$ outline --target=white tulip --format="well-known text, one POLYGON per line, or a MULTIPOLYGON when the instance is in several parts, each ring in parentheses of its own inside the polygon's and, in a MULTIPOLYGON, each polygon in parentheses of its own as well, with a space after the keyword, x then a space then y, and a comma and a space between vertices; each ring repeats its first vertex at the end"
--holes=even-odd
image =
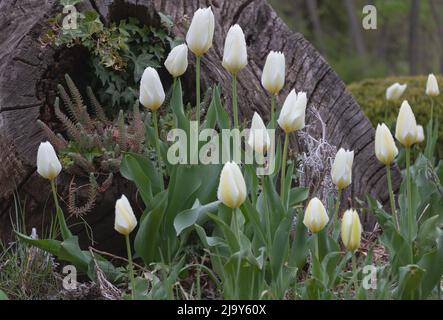
POLYGON ((332 167, 332 171, 331 173, 333 182, 339 189, 343 189, 350 185, 352 180, 352 168, 354 156, 354 151, 346 151, 345 149, 341 148, 337 153, 334 161, 332 167))
POLYGON ((132 208, 128 200, 125 195, 122 195, 121 198, 116 201, 115 208, 115 220, 114 229, 121 234, 126 236, 130 234, 134 230, 137 225, 137 220, 135 216, 132 208))
POLYGON ((427 95, 430 96, 438 96, 439 94, 439 88, 437 80, 434 74, 429 74, 427 81, 426 92, 427 95))
POLYGON ((384 124, 378 124, 377 126, 375 138, 375 152, 377 159, 385 165, 389 165, 395 158, 398 154, 398 150, 389 128, 384 124))
POLYGON ((259 114, 255 112, 252 120, 251 127, 248 140, 248 145, 256 152, 260 154, 265 154, 270 146, 270 138, 266 127, 262 119, 259 114))
POLYGON ((54 180, 58 176, 62 169, 61 164, 53 147, 50 142, 42 142, 39 146, 37 154, 37 172, 44 178, 50 180, 54 180))
POLYGON ((220 201, 227 206, 231 208, 238 208, 245 201, 247 194, 246 186, 244 178, 240 169, 235 162, 227 162, 224 166, 221 172, 220 179, 217 196, 220 201))
POLYGON ((406 147, 412 146, 417 140, 417 133, 418 133, 416 120, 413 112, 408 102, 405 100, 402 104, 400 110, 397 120, 395 135, 396 139, 402 144, 406 147))
POLYGON ((200 57, 206 53, 212 46, 213 37, 214 33, 214 16, 212 12, 211 7, 203 9, 199 9, 195 12, 190 26, 186 36, 186 41, 190 50, 198 57, 200 57))
POLYGON ((165 93, 159 76, 156 70, 151 67, 147 67, 142 76, 140 87, 140 94, 139 101, 144 107, 154 111, 158 109, 161 106, 165 99, 165 93))
POLYGON ((169 54, 164 64, 169 73, 175 78, 179 77, 185 73, 188 66, 188 48, 186 44, 182 44, 173 48, 169 54))
POLYGON ((425 138, 424 131, 423 127, 421 125, 417 125, 417 138, 416 142, 419 143, 420 143, 424 142, 425 138))
POLYGON ((305 117, 307 102, 307 97, 305 92, 296 93, 294 88, 289 94, 284 103, 277 121, 279 125, 285 132, 285 133, 289 133, 294 131, 303 129, 305 126, 305 117))
POLYGON ((264 67, 261 81, 264 88, 270 93, 276 96, 284 86, 285 78, 285 57, 283 53, 271 51, 268 55, 264 67))
POLYGON ((386 89, 386 99, 390 101, 392 101, 400 99, 400 98, 406 89, 407 88, 407 84, 404 84, 402 85, 398 83, 395 83, 386 89))
POLYGON ((315 197, 311 199, 305 211, 304 219, 303 220, 303 224, 313 233, 317 233, 321 231, 327 224, 329 220, 329 218, 325 208, 321 201, 315 197))
POLYGON ((245 37, 242 28, 237 24, 229 29, 225 42, 223 60, 222 64, 225 69, 229 71, 233 75, 235 75, 242 69, 247 65, 247 51, 245 37))
POLYGON ((360 221, 357 211, 351 209, 346 211, 345 212, 342 219, 341 230, 341 238, 343 243, 348 251, 354 252, 356 250, 360 247, 362 227, 360 221))

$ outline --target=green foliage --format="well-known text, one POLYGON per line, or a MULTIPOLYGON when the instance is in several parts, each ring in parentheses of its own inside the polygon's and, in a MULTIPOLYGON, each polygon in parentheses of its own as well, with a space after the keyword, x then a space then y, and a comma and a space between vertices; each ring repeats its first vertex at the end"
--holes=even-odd
MULTIPOLYGON (((77 29, 65 29, 60 25, 64 16, 60 14, 50 19, 51 27, 41 38, 42 44, 62 47, 83 46, 88 50, 91 56, 90 64, 95 78, 94 86, 97 90, 99 98, 108 106, 117 108, 121 105, 133 105, 137 98, 138 84, 144 69, 149 66, 154 67, 159 67, 165 58, 166 48, 173 47, 176 40, 172 38, 171 33, 172 23, 169 17, 163 14, 160 15, 161 26, 149 26, 141 24, 137 19, 133 17, 106 25, 101 21, 98 13, 94 9, 78 13, 77 29)), ((77 3, 76 1, 61 1, 65 6, 67 2, 77 3)), ((110 113, 111 110, 105 110, 110 113)))
POLYGON ((411 169, 412 179, 412 203, 414 218, 413 234, 412 240, 408 233, 408 212, 406 204, 406 182, 404 181, 401 188, 399 198, 400 205, 399 209, 400 230, 396 228, 391 215, 385 212, 380 204, 374 199, 368 196, 368 203, 383 231, 380 239, 389 252, 389 264, 388 277, 397 283, 396 289, 391 293, 394 298, 403 299, 425 299, 439 296, 438 288, 443 274, 443 196, 443 190, 440 179, 442 162, 435 169, 430 166, 428 159, 420 155, 411 169))
MULTIPOLYGON (((381 122, 385 122, 391 130, 391 132, 395 132, 395 124, 402 101, 407 100, 411 106, 417 119, 417 123, 422 125, 426 130, 426 124, 429 120, 430 115, 431 103, 430 97, 426 96, 425 92, 427 77, 422 76, 416 77, 392 77, 384 79, 372 79, 350 84, 348 88, 374 126, 381 122), (387 88, 395 82, 404 83, 409 85, 399 101, 387 101, 385 94, 387 88)), ((434 100, 434 119, 443 119, 443 95, 431 98, 434 100)), ((437 146, 437 152, 438 158, 443 157, 443 126, 440 126, 439 139, 440 142, 437 146)), ((443 83, 443 77, 437 76, 439 83, 443 83)))
POLYGON ((125 115, 121 109, 117 119, 113 121, 107 119, 100 104, 90 88, 87 91, 95 117, 91 116, 78 89, 68 75, 65 75, 69 94, 61 84, 58 89, 68 115, 62 112, 60 108, 59 98, 57 98, 54 105, 55 115, 63 125, 67 135, 68 141, 60 135, 56 135, 44 122, 38 121, 50 141, 59 152, 64 168, 72 171, 78 169, 87 174, 98 172, 105 173, 113 173, 118 172, 123 152, 135 152, 139 153, 148 152, 145 143, 145 122, 148 118, 147 114, 140 112, 138 101, 134 104, 132 113, 125 115))

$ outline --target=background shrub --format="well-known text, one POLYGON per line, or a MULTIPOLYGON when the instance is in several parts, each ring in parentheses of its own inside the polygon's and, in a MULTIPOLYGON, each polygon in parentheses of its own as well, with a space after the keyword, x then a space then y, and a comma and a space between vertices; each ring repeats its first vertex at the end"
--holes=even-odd
MULTIPOLYGON (((427 76, 417 76, 415 77, 390 77, 383 79, 370 79, 350 84, 348 88, 367 116, 375 127, 378 123, 385 122, 391 129, 394 134, 396 120, 401 104, 403 100, 408 100, 417 118, 417 122, 425 128, 430 118, 430 109, 431 103, 429 97, 425 95, 427 76), (385 96, 386 88, 396 82, 402 83, 407 83, 408 87, 402 96, 398 101, 387 101, 385 96)), ((434 119, 443 119, 443 95, 434 98, 434 119)), ((439 142, 437 146, 437 152, 440 159, 443 154, 443 125, 439 122, 440 133, 439 142)), ((443 76, 436 76, 441 88, 443 85, 443 76)))

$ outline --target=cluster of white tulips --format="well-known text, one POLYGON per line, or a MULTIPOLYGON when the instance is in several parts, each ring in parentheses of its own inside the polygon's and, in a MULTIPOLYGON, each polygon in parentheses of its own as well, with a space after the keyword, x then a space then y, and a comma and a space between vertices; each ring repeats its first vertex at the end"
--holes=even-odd
MULTIPOLYGON (((289 134, 305 128, 305 117, 308 98, 306 93, 291 90, 284 102, 276 121, 275 116, 276 97, 285 85, 285 55, 280 52, 270 52, 266 60, 261 81, 263 86, 271 96, 271 129, 278 124, 285 135, 281 171, 281 195, 285 195, 286 161, 288 152, 289 134)), ((196 121, 200 121, 200 65, 202 56, 211 48, 214 31, 214 16, 210 8, 196 10, 186 37, 186 43, 173 48, 166 60, 165 66, 174 79, 183 75, 188 67, 188 48, 196 56, 196 121)), ((247 49, 244 33, 239 25, 234 25, 228 31, 225 44, 222 65, 232 76, 233 85, 232 100, 234 127, 238 129, 237 84, 237 75, 247 64, 247 49)), ((234 210, 240 207, 246 199, 248 193, 244 177, 238 164, 231 161, 225 164, 221 172, 217 195, 218 199, 226 206, 234 210)), ((156 137, 157 156, 161 162, 158 130, 158 121, 157 112, 164 102, 165 94, 159 75, 154 68, 146 68, 141 79, 139 101, 146 108, 152 111, 156 137)), ((404 101, 401 106, 396 125, 395 138, 406 148, 407 178, 409 182, 410 152, 411 146, 424 140, 423 128, 417 124, 414 114, 408 102, 404 101)), ((375 137, 375 154, 378 160, 386 166, 392 213, 397 226, 398 222, 389 167, 399 153, 388 127, 383 123, 377 126, 375 137)), ((337 153, 332 165, 331 176, 338 192, 333 219, 334 231, 339 215, 341 192, 351 184, 354 152, 341 148, 337 153)), ((125 236, 127 244, 131 282, 134 287, 134 280, 129 235, 137 225, 136 217, 127 198, 123 195, 115 204, 115 230, 125 236)), ((37 171, 43 177, 50 180, 55 201, 58 208, 55 180, 62 168, 54 149, 48 141, 39 146, 37 157, 37 171)), ((360 246, 362 229, 358 213, 353 209, 348 209, 342 216, 340 233, 343 244, 348 251, 355 252, 360 246)), ((317 234, 329 224, 330 218, 322 202, 314 196, 306 207, 303 223, 313 234, 317 234)), ((253 113, 250 135, 246 143, 257 153, 263 155, 270 150, 270 138, 265 124, 259 114, 253 113)), ((385 97, 389 100, 399 100, 407 86, 396 83, 387 89, 385 97)), ((426 92, 430 97, 440 94, 436 78, 431 74, 428 80, 426 92)), ((410 183, 408 183, 408 198, 410 211, 412 209, 410 183)))

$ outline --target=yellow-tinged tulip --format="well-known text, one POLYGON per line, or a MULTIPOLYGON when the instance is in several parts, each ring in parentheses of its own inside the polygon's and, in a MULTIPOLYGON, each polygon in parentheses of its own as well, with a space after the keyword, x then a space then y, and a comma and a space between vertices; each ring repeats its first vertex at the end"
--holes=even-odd
POLYGON ((50 180, 54 180, 58 176, 62 169, 61 163, 60 162, 53 147, 50 142, 42 142, 38 148, 37 159, 37 172, 44 178, 50 180))
POLYGON ((407 88, 407 84, 399 84, 398 82, 391 85, 391 86, 386 89, 386 99, 389 101, 394 101, 400 99, 400 98, 406 89, 407 88))
POLYGON ((347 250, 353 252, 357 250, 360 246, 361 238, 362 227, 360 221, 357 211, 351 209, 346 211, 343 216, 342 220, 341 229, 341 238, 343 243, 347 250))
POLYGON ((245 38, 242 28, 237 24, 229 29, 225 42, 223 60, 222 64, 224 68, 230 72, 231 74, 235 75, 242 69, 247 65, 247 50, 245 38))
POLYGON ((352 168, 354 156, 354 152, 345 150, 346 149, 341 148, 337 153, 334 161, 332 167, 332 171, 331 173, 333 182, 339 189, 343 189, 350 185, 352 180, 352 168))
POLYGON ((200 57, 206 53, 212 46, 214 31, 214 16, 210 7, 202 9, 202 7, 195 12, 190 26, 186 36, 186 41, 190 50, 197 56, 200 57))
POLYGON ((115 220, 114 229, 121 234, 126 236, 130 234, 134 229, 137 225, 137 221, 130 204, 128 200, 124 194, 122 197, 116 201, 115 208, 115 220))
POLYGON ((224 166, 221 173, 217 196, 220 201, 228 207, 232 208, 236 208, 240 207, 245 200, 247 195, 246 186, 244 178, 240 169, 236 163, 232 161, 233 162, 227 162, 224 166))
POLYGON ((325 208, 321 201, 315 197, 310 200, 310 201, 306 209, 303 222, 306 227, 313 233, 317 233, 321 231, 327 224, 329 220, 329 218, 325 208))
POLYGON ((297 94, 294 89, 289 93, 289 94, 284 103, 278 119, 277 121, 279 125, 285 132, 285 133, 289 133, 294 131, 303 129, 305 126, 305 117, 307 102, 307 97, 305 92, 300 92, 297 94))
POLYGON ((262 119, 255 111, 252 121, 248 139, 248 145, 256 152, 260 154, 265 154, 270 146, 270 138, 266 127, 262 119))
POLYGON ((398 150, 396 146, 395 142, 391 133, 387 126, 383 123, 382 125, 378 124, 377 127, 375 137, 375 152, 377 159, 385 165, 389 165, 395 158, 398 154, 398 150))
POLYGON ((261 81, 264 88, 270 93, 274 95, 278 94, 284 85, 285 79, 285 55, 281 52, 277 52, 271 51, 268 55, 264 67, 261 81))
POLYGON ((429 74, 427 81, 426 92, 427 95, 430 96, 438 96, 439 94, 439 88, 437 80, 434 74, 429 74))
POLYGON ((402 104, 400 110, 397 120, 395 136, 400 143, 406 147, 410 147, 417 142, 417 133, 418 133, 416 120, 413 112, 408 102, 405 100, 402 104))
POLYGON ((161 81, 157 72, 154 68, 148 66, 145 70, 142 76, 140 87, 140 94, 139 101, 144 107, 154 111, 158 109, 161 106, 165 99, 165 93, 161 81))
POLYGON ((182 44, 173 48, 169 54, 165 62, 165 66, 170 74, 175 78, 180 76, 185 73, 188 66, 188 48, 186 44, 182 44))
POLYGON ((417 141, 415 142, 420 143, 424 142, 425 138, 424 131, 423 127, 421 125, 417 125, 417 141))

